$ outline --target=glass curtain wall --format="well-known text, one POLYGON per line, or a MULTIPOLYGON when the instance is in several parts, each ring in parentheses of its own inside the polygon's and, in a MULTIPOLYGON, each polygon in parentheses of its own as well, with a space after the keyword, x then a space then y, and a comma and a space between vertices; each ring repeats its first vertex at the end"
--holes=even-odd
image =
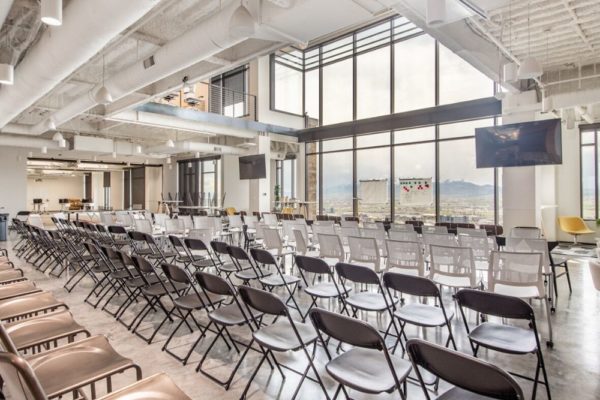
POLYGON ((179 175, 179 191, 185 205, 204 206, 217 206, 221 204, 220 193, 220 180, 219 178, 221 161, 219 156, 208 158, 178 161, 179 175))
POLYGON ((598 174, 600 167, 600 161, 598 156, 600 145, 600 130, 597 128, 593 129, 586 129, 581 131, 581 155, 580 159, 581 165, 581 215, 583 219, 590 220, 596 220, 600 218, 599 211, 599 204, 598 197, 600 182, 600 174, 598 174))
POLYGON ((465 222, 479 224, 501 223, 502 217, 498 210, 501 205, 500 171, 495 169, 476 169, 474 136, 475 128, 494 125, 494 117, 472 121, 379 133, 317 142, 307 143, 307 198, 317 202, 317 212, 342 216, 355 215, 365 219, 405 221, 411 219, 422 220, 427 223, 442 222, 465 222))

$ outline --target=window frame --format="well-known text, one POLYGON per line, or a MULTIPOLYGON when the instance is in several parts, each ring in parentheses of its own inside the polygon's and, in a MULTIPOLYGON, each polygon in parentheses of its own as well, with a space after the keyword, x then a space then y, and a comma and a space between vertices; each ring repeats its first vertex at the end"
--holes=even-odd
POLYGON ((598 161, 600 143, 598 137, 600 134, 600 124, 588 124, 579 126, 579 172, 580 176, 579 183, 580 191, 579 189, 580 199, 579 203, 580 209, 579 216, 586 221, 596 221, 600 218, 599 211, 600 206, 599 197, 600 192, 599 175, 599 159, 598 161), (584 212, 583 177, 584 179, 583 170, 583 151, 584 147, 593 147, 594 161, 594 174, 593 172, 594 180, 594 219, 584 218, 584 212), (584 144, 582 139, 585 132, 593 132, 594 143, 584 144))

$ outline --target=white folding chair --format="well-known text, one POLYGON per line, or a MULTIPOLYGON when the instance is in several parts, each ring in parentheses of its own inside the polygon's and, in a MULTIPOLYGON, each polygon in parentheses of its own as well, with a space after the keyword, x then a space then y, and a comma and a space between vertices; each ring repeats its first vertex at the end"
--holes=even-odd
POLYGON ((387 253, 386 267, 387 271, 403 273, 404 274, 417 275, 423 277, 425 273, 422 245, 417 241, 406 241, 386 240, 385 244, 387 253))
POLYGON ((541 238, 541 229, 537 227, 522 226, 520 227, 515 227, 511 229, 510 237, 517 238, 525 238, 536 239, 541 238))
POLYGON ((335 229, 333 224, 327 225, 317 225, 313 224, 312 226, 312 230, 313 236, 312 234, 313 241, 315 244, 319 244, 319 235, 322 234, 332 235, 336 235, 335 229))
POLYGON ((335 265, 338 262, 345 262, 345 251, 342 242, 341 238, 336 234, 327 234, 319 233, 318 235, 317 233, 319 245, 319 257, 323 259, 331 266, 335 265))
POLYGON ((288 255, 293 255, 294 251, 288 247, 284 245, 279 232, 277 228, 267 227, 263 229, 264 241, 264 248, 277 258, 284 257, 288 255))
POLYGON ((243 217, 244 224, 248 226, 246 227, 249 229, 256 229, 256 225, 259 221, 258 222, 258 217, 253 215, 247 215, 243 217))
POLYGON ((360 228, 360 237, 372 238, 376 240, 378 248, 380 249, 380 256, 385 258, 387 255, 385 244, 386 239, 387 241, 387 236, 386 232, 384 228, 360 228))
POLYGON ((151 222, 145 219, 135 219, 134 222, 135 230, 141 232, 146 233, 152 235, 153 233, 153 227, 151 222))
POLYGON ((338 232, 342 240, 342 243, 346 246, 348 246, 348 238, 351 236, 356 236, 356 237, 360 236, 360 232, 358 227, 341 227, 338 232))
POLYGON ((438 226, 424 225, 422 228, 422 232, 423 234, 427 233, 440 234, 448 234, 448 231, 446 226, 438 226))
POLYGON ((426 261, 428 261, 430 256, 430 246, 435 245, 453 247, 457 246, 456 236, 452 234, 445 233, 423 233, 422 237, 426 261))
POLYGON ((166 214, 160 213, 156 213, 155 215, 154 213, 154 218, 155 224, 161 227, 165 227, 165 223, 169 218, 170 217, 166 214))
POLYGON ((318 257, 319 252, 309 247, 309 246, 301 230, 297 229, 294 229, 293 232, 295 240, 295 251, 297 255, 313 257, 318 257))
POLYGON ((188 231, 194 228, 193 222, 191 216, 187 215, 180 215, 179 214, 178 219, 183 222, 184 230, 187 231, 188 231))
POLYGON ((272 227, 276 227, 278 226, 278 222, 276 214, 270 213, 264 213, 263 216, 263 222, 268 225, 272 227))
POLYGON ((340 222, 341 227, 346 228, 358 228, 359 226, 359 225, 358 221, 352 220, 346 220, 342 219, 340 222))
POLYGON ((418 242, 419 240, 418 233, 415 231, 396 231, 390 230, 388 233, 390 241, 391 240, 401 241, 412 242, 418 242))
POLYGON ((496 250, 491 247, 490 243, 487 238, 487 236, 483 237, 466 235, 459 235, 458 238, 459 242, 459 246, 471 248, 473 251, 473 255, 475 263, 476 269, 480 271, 487 271, 489 264, 489 258, 492 250, 496 250))
POLYGON ((457 235, 463 235, 479 237, 486 237, 487 239, 487 233, 484 229, 470 228, 466 228, 458 227, 457 230, 457 235))
POLYGON ((349 250, 348 262, 352 264, 366 266, 378 273, 381 271, 381 259, 378 247, 377 242, 374 238, 362 237, 354 237, 352 236, 348 238, 349 250))
POLYGON ((103 212, 101 213, 100 214, 100 220, 103 225, 107 226, 114 225, 114 217, 112 213, 108 212, 103 212))
POLYGON ((211 225, 210 221, 208 216, 193 216, 193 221, 194 229, 206 229, 210 227, 211 225))
POLYGON ((463 247, 449 246, 430 245, 430 252, 431 256, 430 265, 429 278, 437 284, 453 288, 475 288, 479 286, 477 278, 477 273, 473 257, 473 253, 472 249, 463 247))
POLYGON ((414 226, 411 224, 405 224, 395 223, 390 226, 390 232, 396 231, 397 232, 409 231, 412 232, 414 231, 414 226))
POLYGON ((548 345, 553 347, 553 338, 552 325, 550 315, 550 302, 546 294, 545 290, 543 269, 544 257, 542 253, 538 252, 505 252, 493 251, 491 255, 490 263, 488 273, 488 291, 501 294, 520 298, 528 300, 533 299, 539 299, 543 301, 546 309, 549 336, 548 345))
POLYGON ((165 221, 165 234, 180 235, 184 233, 184 229, 182 226, 182 222, 178 219, 168 219, 166 220, 165 221))

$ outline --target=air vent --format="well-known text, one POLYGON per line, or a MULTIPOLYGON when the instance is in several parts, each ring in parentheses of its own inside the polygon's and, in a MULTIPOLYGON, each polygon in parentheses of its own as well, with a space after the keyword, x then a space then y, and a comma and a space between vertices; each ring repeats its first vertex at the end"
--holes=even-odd
POLYGON ((214 152, 218 152, 218 153, 222 152, 222 148, 220 147, 216 147, 216 146, 213 148, 214 152))
POLYGON ((155 65, 155 63, 154 56, 152 55, 143 61, 143 65, 145 69, 147 69, 155 65))

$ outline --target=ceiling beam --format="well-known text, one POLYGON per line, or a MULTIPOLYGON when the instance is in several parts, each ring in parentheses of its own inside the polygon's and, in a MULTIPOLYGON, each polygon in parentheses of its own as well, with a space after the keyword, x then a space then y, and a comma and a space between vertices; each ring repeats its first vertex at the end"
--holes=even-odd
POLYGON ((561 2, 569 14, 572 21, 572 25, 576 32, 591 52, 594 52, 594 49, 590 43, 589 40, 583 31, 580 25, 579 26, 578 18, 573 9, 570 5, 568 0, 561 0, 561 2))

